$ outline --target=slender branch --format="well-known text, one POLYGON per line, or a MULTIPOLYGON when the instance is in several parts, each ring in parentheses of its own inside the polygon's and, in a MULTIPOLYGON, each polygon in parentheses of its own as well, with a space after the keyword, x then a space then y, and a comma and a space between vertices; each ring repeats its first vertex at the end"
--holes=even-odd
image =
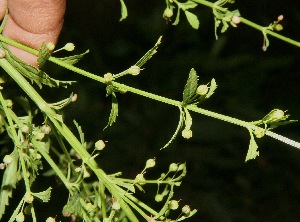
MULTIPOLYGON (((251 123, 234 118, 207 110, 194 106, 186 106, 186 108, 192 111, 214 118, 231 123, 237 125, 254 130, 259 128, 251 123)), ((133 93, 139 95, 171 105, 181 107, 183 102, 174 100, 141 90, 132 87, 113 81, 111 84, 116 87, 133 93)), ((94 74, 81 69, 74 66, 66 63, 54 57, 50 57, 48 60, 74 72, 105 84, 105 81, 103 77, 94 74)), ((38 51, 28 47, 9 39, 5 38, 0 34, 0 41, 2 41, 30 52, 36 55, 38 54, 38 51)), ((51 109, 47 103, 46 103, 39 107, 44 109, 46 112, 45 108, 46 106, 49 113, 51 109)), ((295 141, 288 144, 300 149, 300 145, 295 141)), ((272 137, 283 142, 287 140, 280 139, 272 137)), ((54 114, 52 109, 52 115, 55 115, 55 111, 54 114)), ((199 2, 203 0, 201 0, 194 0, 199 2)), ((42 101, 41 97, 38 95, 42 101)), ((268 135, 270 134, 265 134, 268 135)))
MULTIPOLYGON (((245 24, 260 31, 264 31, 268 34, 285 42, 289 43, 298 47, 300 47, 300 42, 298 41, 296 41, 290 38, 288 38, 273 31, 264 28, 267 28, 262 26, 261 26, 242 17, 240 17, 240 21, 245 24)), ((228 9, 218 6, 213 3, 206 0, 192 0, 192 1, 202 5, 204 5, 211 8, 214 8, 225 13, 225 12, 229 11, 228 9)))

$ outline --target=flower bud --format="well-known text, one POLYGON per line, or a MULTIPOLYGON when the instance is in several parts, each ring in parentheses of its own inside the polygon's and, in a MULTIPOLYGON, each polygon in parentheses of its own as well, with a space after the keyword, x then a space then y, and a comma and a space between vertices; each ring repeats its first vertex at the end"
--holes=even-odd
POLYGON ((190 139, 192 136, 192 131, 189 129, 184 129, 182 132, 182 137, 186 139, 190 139))
POLYGON ((112 73, 107 73, 105 74, 104 75, 104 79, 106 83, 109 83, 114 80, 112 73))
POLYGON ((22 132, 27 134, 28 133, 30 132, 30 128, 26 125, 23 125, 21 128, 21 130, 22 132))
POLYGON ((3 161, 6 165, 10 164, 13 160, 12 156, 10 155, 5 155, 3 159, 3 161))
POLYGON ((105 148, 105 144, 103 140, 98 140, 95 144, 95 149, 98 150, 103 150, 105 148))
POLYGON ((189 214, 191 209, 190 208, 188 205, 184 205, 186 206, 182 207, 182 213, 186 215, 188 215, 189 214))
POLYGON ((135 76, 139 74, 141 70, 142 69, 138 66, 134 65, 135 66, 131 66, 128 70, 128 73, 135 76))
POLYGON ((53 51, 55 47, 54 43, 50 42, 46 44, 46 46, 49 51, 53 51))
POLYGON ((232 15, 232 19, 231 19, 234 24, 239 24, 241 21, 239 16, 234 15, 233 17, 232 15))
POLYGON ((167 8, 164 10, 163 17, 163 18, 168 19, 172 17, 173 15, 173 10, 171 8, 167 8))
POLYGON ((41 131, 45 134, 49 134, 51 131, 51 127, 48 125, 43 125, 41 129, 41 131))
POLYGON ((278 109, 276 110, 272 113, 271 118, 276 119, 281 119, 284 115, 284 111, 278 109))
POLYGON ((283 20, 284 16, 283 15, 279 15, 277 19, 278 22, 283 20))
POLYGON ((0 163, 0 170, 4 170, 6 168, 6 164, 4 163, 0 163))
POLYGON ((51 217, 48 217, 46 220, 46 222, 56 222, 55 218, 51 217))
POLYGON ((75 49, 75 45, 72 43, 67 43, 63 48, 64 50, 69 51, 73 51, 75 49))
POLYGON ((174 210, 178 209, 179 205, 178 201, 174 200, 171 200, 169 203, 169 209, 174 210))
POLYGON ((170 172, 174 172, 178 170, 178 164, 174 163, 172 163, 171 165, 170 163, 169 170, 170 172))
POLYGON ((206 95, 209 89, 210 88, 206 85, 202 85, 198 86, 198 87, 196 91, 197 94, 200 95, 206 95))
POLYGON ((77 100, 78 96, 77 94, 74 94, 72 97, 71 101, 74 102, 77 100))
POLYGON ((265 134, 265 130, 261 128, 256 128, 254 131, 254 135, 258 138, 262 138, 265 134))
POLYGON ((146 168, 151 168, 155 166, 156 163, 154 157, 153 159, 149 159, 147 160, 145 168, 148 169, 146 168))
POLYGON ((163 195, 161 194, 156 194, 155 199, 156 202, 161 202, 163 199, 163 195))
POLYGON ((280 24, 276 24, 274 28, 276 31, 282 31, 283 30, 283 26, 280 24))
POLYGON ((78 172, 76 173, 81 172, 82 168, 80 167, 76 167, 75 170, 75 172, 78 172))
POLYGON ((112 209, 115 210, 119 210, 120 209, 120 205, 118 201, 115 201, 112 206, 112 209))

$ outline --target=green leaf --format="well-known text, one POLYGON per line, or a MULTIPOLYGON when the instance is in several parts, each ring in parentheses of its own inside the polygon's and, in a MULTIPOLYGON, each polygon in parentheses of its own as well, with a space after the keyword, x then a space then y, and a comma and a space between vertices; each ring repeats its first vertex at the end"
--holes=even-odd
POLYGON ((121 21, 125 19, 128 15, 127 8, 123 0, 120 0, 121 6, 121 17, 119 21, 121 21))
POLYGON ((194 29, 198 29, 200 24, 200 23, 196 15, 188 11, 184 11, 188 21, 190 24, 194 29))
POLYGON ((45 42, 43 42, 41 48, 40 48, 37 60, 39 68, 42 68, 48 59, 49 59, 51 55, 49 51, 48 50, 47 46, 45 42))
POLYGON ((52 107, 51 108, 58 110, 59 110, 65 107, 71 103, 73 98, 74 94, 72 93, 69 98, 64 99, 55 103, 48 104, 52 107))
POLYGON ((248 130, 250 134, 250 142, 249 147, 245 161, 246 162, 251 159, 255 159, 258 155, 259 157, 259 152, 257 151, 258 147, 258 146, 254 138, 253 133, 251 129, 248 129, 248 130))
POLYGON ((110 114, 108 123, 106 127, 105 126, 104 131, 108 126, 112 126, 112 124, 116 122, 116 119, 118 115, 118 102, 116 96, 116 94, 114 92, 110 95, 112 95, 112 106, 110 114))
POLYGON ((51 196, 51 192, 52 188, 50 186, 47 190, 40 192, 36 193, 32 193, 32 195, 40 199, 44 202, 48 202, 49 201, 51 196))
POLYGON ((57 87, 61 86, 66 87, 72 84, 76 81, 62 81, 54 79, 49 76, 44 72, 37 68, 28 64, 15 56, 6 48, 4 48, 6 53, 6 58, 12 66, 24 76, 28 78, 33 82, 34 82, 41 88, 42 88, 42 84, 47 85, 51 87, 57 87))
POLYGON ((269 46, 270 45, 269 40, 267 36, 267 33, 264 31, 262 31, 264 38, 263 48, 262 46, 263 51, 266 51, 269 46))
POLYGON ((192 125, 192 118, 188 110, 189 109, 184 108, 185 114, 185 129, 190 129, 192 125))
POLYGON ((78 131, 80 138, 80 139, 82 146, 86 148, 86 142, 85 144, 84 134, 81 127, 76 121, 77 120, 73 120, 74 123, 78 131))
POLYGON ((208 92, 205 97, 205 99, 207 99, 212 96, 217 87, 217 85, 215 79, 213 78, 210 83, 209 91, 208 92))
POLYGON ((63 207, 63 214, 68 214, 72 215, 70 214, 78 215, 81 211, 82 207, 80 201, 81 198, 79 194, 77 192, 76 194, 72 196, 69 198, 69 202, 63 207))
POLYGON ((87 51, 81 54, 70 56, 62 58, 56 58, 62 61, 71 65, 75 64, 80 60, 88 53, 89 53, 89 50, 87 50, 87 51))
POLYGON ((288 121, 277 122, 271 123, 269 129, 273 129, 279 126, 286 125, 292 123, 298 122, 298 120, 286 120, 288 121))
POLYGON ((177 25, 179 23, 180 17, 180 8, 178 8, 176 18, 174 22, 173 21, 172 25, 177 25))
POLYGON ((226 21, 222 20, 223 28, 222 26, 221 33, 223 33, 227 30, 229 26, 226 21))
POLYGON ((197 209, 193 209, 195 210, 192 210, 189 214, 181 216, 181 217, 176 220, 177 221, 182 221, 188 218, 193 216, 193 215, 197 213, 197 209))
POLYGON ((16 188, 16 185, 18 181, 18 175, 19 177, 18 168, 18 154, 16 148, 10 155, 12 158, 12 163, 8 164, 4 172, 0 193, 0 219, 1 219, 5 212, 6 207, 9 203, 9 198, 13 197, 12 196, 12 190, 16 188))
POLYGON ((162 36, 160 36, 155 45, 140 59, 135 65, 139 67, 142 67, 157 51, 157 49, 161 43, 162 36))
POLYGON ((178 5, 181 9, 185 11, 185 10, 195 8, 198 4, 194 2, 189 0, 190 1, 188 1, 184 3, 178 3, 178 5))
POLYGON ((184 120, 184 112, 183 112, 181 107, 179 107, 180 111, 180 117, 179 122, 175 131, 173 135, 169 141, 159 150, 161 150, 168 147, 175 139, 180 131, 181 127, 182 128, 184 120))
POLYGON ((183 103, 185 104, 189 104, 194 96, 196 92, 198 85, 198 77, 196 71, 192 68, 189 74, 189 77, 186 84, 184 88, 183 95, 183 103))

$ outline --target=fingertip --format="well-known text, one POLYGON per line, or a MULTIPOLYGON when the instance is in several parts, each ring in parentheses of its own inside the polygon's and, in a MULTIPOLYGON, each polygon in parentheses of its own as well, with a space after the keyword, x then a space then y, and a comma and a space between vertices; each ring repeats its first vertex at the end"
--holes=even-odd
POLYGON ((7 0, 0 0, 0 22, 4 17, 6 12, 7 4, 7 0))

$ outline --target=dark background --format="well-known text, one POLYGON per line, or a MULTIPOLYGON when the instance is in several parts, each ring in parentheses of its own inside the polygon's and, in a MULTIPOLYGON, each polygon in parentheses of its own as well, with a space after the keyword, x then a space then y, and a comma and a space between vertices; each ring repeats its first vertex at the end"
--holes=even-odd
MULTIPOLYGON (((157 167, 147 172, 146 176, 154 176, 166 171, 170 163, 187 162, 188 173, 181 187, 175 190, 176 196, 182 206, 186 204, 198 209, 198 213, 188 221, 202 221, 209 222, 300 221, 300 150, 269 138, 257 139, 260 153, 259 157, 246 163, 245 158, 249 143, 249 134, 247 130, 227 123, 193 113, 193 137, 187 141, 180 137, 167 149, 159 151, 172 135, 176 128, 179 118, 179 109, 129 93, 118 96, 119 104, 119 115, 117 123, 103 132, 108 119, 111 99, 105 97, 105 85, 50 64, 48 74, 60 79, 76 80, 78 83, 66 89, 49 89, 45 87, 42 93, 48 102, 64 98, 73 92, 78 94, 78 101, 65 109, 64 116, 66 123, 72 127, 74 118, 82 127, 89 142, 103 139, 109 141, 106 149, 101 154, 98 160, 100 166, 108 173, 122 171, 124 176, 132 178, 141 171, 147 159, 156 157, 157 167)), ((190 27, 183 13, 178 27, 167 24, 162 15, 165 5, 164 1, 125 1, 128 7, 129 17, 120 24, 120 1, 103 0, 91 1, 72 0, 68 2, 65 23, 60 40, 59 46, 72 41, 76 46, 75 54, 90 48, 90 52, 77 66, 102 76, 106 72, 118 73, 132 65, 152 47, 160 35, 163 35, 163 42, 157 53, 146 65, 144 71, 137 77, 126 76, 118 81, 140 89, 177 100, 182 100, 182 91, 191 68, 195 68, 200 78, 200 82, 205 84, 213 78, 217 80, 218 88, 212 98, 200 106, 206 109, 248 121, 260 119, 271 110, 275 108, 287 110, 293 119, 300 119, 299 91, 299 48, 269 36, 270 46, 266 52, 262 51, 263 34, 241 23, 235 28, 230 27, 226 33, 219 35, 219 40, 215 41, 213 16, 210 8, 200 6, 193 10, 200 20, 200 30, 195 30, 190 27)), ((285 0, 244 1, 230 5, 230 9, 239 9, 242 16, 265 27, 277 19, 278 15, 284 14, 282 34, 299 41, 300 7, 299 1, 285 0)), ((67 195, 63 189, 50 179, 48 184, 41 178, 37 186, 53 186, 53 197, 51 203, 38 206, 42 216, 57 215, 57 220, 64 220, 60 213, 63 205, 67 200, 67 195)), ((277 133, 299 141, 300 125, 296 123, 276 129, 277 133)), ((150 186, 146 191, 146 199, 151 192, 150 186)))

